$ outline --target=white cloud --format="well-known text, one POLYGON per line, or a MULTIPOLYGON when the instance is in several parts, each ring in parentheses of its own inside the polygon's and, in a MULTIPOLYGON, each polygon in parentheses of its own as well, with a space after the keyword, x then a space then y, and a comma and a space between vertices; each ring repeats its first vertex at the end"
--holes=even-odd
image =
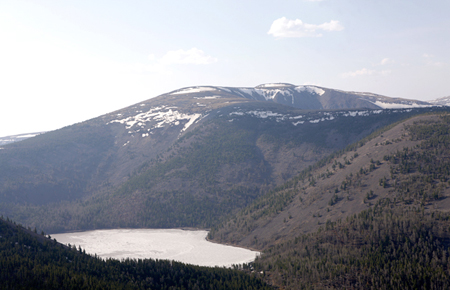
POLYGON ((426 60, 426 65, 429 66, 441 67, 445 65, 445 63, 436 61, 433 60, 434 56, 434 55, 426 53, 424 53, 423 56, 427 61, 426 60))
POLYGON ((160 60, 161 63, 166 65, 177 64, 194 64, 198 65, 203 64, 209 64, 214 63, 218 61, 218 59, 211 56, 205 54, 202 50, 196 48, 192 48, 186 51, 182 49, 172 51, 168 51, 160 60))
POLYGON ((281 17, 273 22, 268 32, 275 37, 285 38, 286 37, 320 37, 323 35, 317 31, 341 31, 345 28, 337 21, 333 20, 318 25, 305 23, 299 19, 294 20, 290 20, 285 17, 281 17))
POLYGON ((385 65, 394 63, 394 61, 392 59, 388 58, 384 58, 380 63, 380 65, 385 65))
POLYGON ((384 70, 380 71, 367 69, 368 68, 364 68, 362 69, 350 72, 343 73, 341 76, 345 78, 350 77, 366 76, 379 75, 384 76, 389 74, 392 72, 389 70, 384 70))

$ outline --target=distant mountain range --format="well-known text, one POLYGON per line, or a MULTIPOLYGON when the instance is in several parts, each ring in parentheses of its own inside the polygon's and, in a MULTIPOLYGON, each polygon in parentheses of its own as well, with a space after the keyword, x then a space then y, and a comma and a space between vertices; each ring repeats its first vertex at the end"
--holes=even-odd
POLYGON ((15 135, 6 136, 4 137, 0 137, 0 146, 3 145, 10 143, 12 143, 22 141, 29 138, 42 134, 46 132, 38 132, 36 133, 30 133, 15 135))
POLYGON ((450 106, 450 96, 446 96, 448 97, 444 97, 429 101, 430 104, 440 106, 450 106))

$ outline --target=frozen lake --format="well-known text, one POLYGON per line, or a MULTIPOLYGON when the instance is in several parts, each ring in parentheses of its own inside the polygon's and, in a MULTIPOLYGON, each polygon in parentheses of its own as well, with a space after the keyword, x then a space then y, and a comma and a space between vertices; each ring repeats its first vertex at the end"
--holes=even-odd
POLYGON ((212 243, 206 240, 207 231, 201 230, 196 231, 176 229, 117 229, 113 230, 102 230, 57 234, 50 235, 60 243, 81 246, 87 253, 94 254, 103 258, 113 258, 118 259, 131 258, 142 259, 146 258, 159 259, 168 259, 201 266, 222 266, 229 267, 233 264, 241 264, 253 261, 259 252, 247 250, 242 248, 234 247, 212 243))

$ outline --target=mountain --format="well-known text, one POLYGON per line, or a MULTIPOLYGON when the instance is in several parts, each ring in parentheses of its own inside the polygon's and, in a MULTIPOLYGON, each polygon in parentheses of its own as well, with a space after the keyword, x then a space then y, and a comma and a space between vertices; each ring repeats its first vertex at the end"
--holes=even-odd
POLYGON ((42 134, 46 132, 38 132, 36 133, 31 133, 16 135, 7 136, 3 137, 0 137, 0 146, 3 145, 16 142, 22 141, 29 138, 42 134))
POLYGON ((0 210, 4 215, 31 226, 39 226, 50 232, 73 230, 118 227, 210 227, 219 220, 250 203, 276 186, 282 184, 322 158, 355 142, 379 128, 418 113, 442 109, 431 107, 426 103, 417 101, 393 99, 372 94, 340 91, 313 86, 296 86, 288 84, 269 84, 251 88, 239 88, 206 86, 183 88, 105 115, 15 143, 4 145, 0 151, 0 210), (380 105, 400 108, 396 109, 380 109, 380 105))
POLYGON ((435 106, 450 106, 450 96, 446 96, 448 97, 444 97, 429 101, 429 103, 435 106))

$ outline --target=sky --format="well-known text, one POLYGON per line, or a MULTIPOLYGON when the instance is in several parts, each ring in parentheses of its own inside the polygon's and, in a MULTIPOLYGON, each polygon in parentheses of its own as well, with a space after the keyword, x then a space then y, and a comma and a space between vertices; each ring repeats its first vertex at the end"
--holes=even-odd
POLYGON ((387 96, 421 100, 426 101, 450 95, 450 0, 303 0, 255 1, 185 0, 181 1, 133 0, 124 1, 106 0, 44 0, 36 1, 14 0, 0 0, 0 136, 53 130, 105 114, 183 87, 205 85, 252 87, 265 83, 283 82, 298 85, 310 84, 335 89, 375 93, 387 96))

